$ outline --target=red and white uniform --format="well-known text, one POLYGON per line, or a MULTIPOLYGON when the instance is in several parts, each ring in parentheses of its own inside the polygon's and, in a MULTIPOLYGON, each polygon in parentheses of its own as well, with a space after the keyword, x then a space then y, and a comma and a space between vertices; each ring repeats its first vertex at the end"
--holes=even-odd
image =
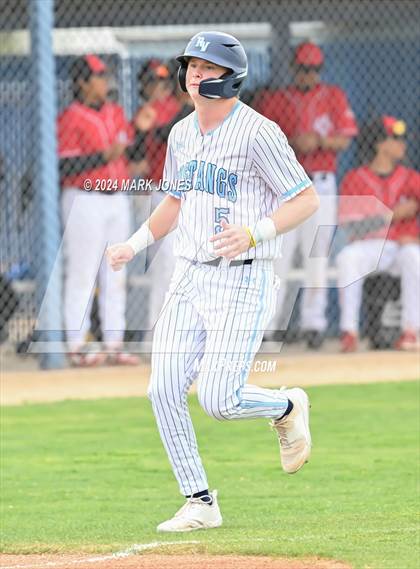
MULTIPOLYGON (((391 223, 390 227, 384 226, 364 235, 344 248, 337 257, 338 275, 338 282, 340 289, 340 303, 341 311, 340 324, 342 330, 357 333, 360 307, 362 298, 363 279, 370 273, 378 270, 391 272, 401 278, 402 326, 404 330, 418 331, 420 327, 420 227, 418 215, 412 218, 391 223)), ((340 193, 339 223, 356 222, 383 213, 383 205, 392 210, 400 203, 409 198, 417 200, 420 208, 420 173, 399 165, 388 177, 377 176, 367 165, 349 172, 342 181, 340 193)))
MULTIPOLYGON (((58 117, 58 142, 60 158, 69 158, 88 155, 104 151, 116 142, 129 144, 133 140, 134 130, 126 118, 123 108, 115 103, 105 102, 99 110, 94 109, 79 102, 74 102, 58 117)), ((129 180, 128 162, 125 156, 121 157, 106 164, 83 172, 79 174, 67 176, 61 180, 62 188, 78 188, 83 189, 85 180, 90 179, 93 189, 100 187, 97 182, 101 180, 107 181, 112 180, 121 185, 124 180, 129 180)))
MULTIPOLYGON (((126 240, 130 232, 130 218, 128 197, 119 191, 95 191, 95 188, 107 188, 113 190, 129 178, 127 158, 121 157, 106 164, 72 175, 66 175, 62 179, 62 212, 64 227, 63 241, 65 265, 65 286, 64 311, 65 327, 70 350, 74 351, 84 343, 90 324, 90 311, 97 279, 99 286, 99 308, 104 342, 110 347, 122 341, 125 329, 126 271, 114 272, 109 268, 103 257, 107 244, 126 240), (93 190, 88 192, 83 189, 87 179, 93 190)), ((120 106, 108 101, 98 110, 74 101, 57 119, 59 158, 71 158, 91 155, 106 150, 115 142, 130 143, 133 131, 120 106)))
MULTIPOLYGON (((263 95, 257 110, 278 124, 289 139, 301 134, 316 132, 322 137, 337 135, 352 137, 357 136, 358 130, 354 114, 349 104, 345 93, 340 87, 321 83, 309 91, 304 92, 293 86, 263 95)), ((317 149, 313 152, 306 154, 296 153, 298 160, 310 175, 319 172, 336 172, 337 166, 336 153, 330 150, 317 149)))
MULTIPOLYGON (((298 159, 312 179, 321 200, 321 207, 305 223, 284 236, 281 258, 275 261, 275 273, 284 281, 289 273, 297 246, 301 249, 305 274, 305 288, 302 301, 302 329, 307 330, 325 331, 327 324, 325 313, 327 304, 327 272, 331 241, 336 223, 336 201, 337 187, 336 180, 337 154, 330 150, 318 149, 308 154, 296 153, 298 159), (314 246, 317 252, 314 256, 314 246)), ((278 124, 289 140, 298 135, 307 133, 316 132, 322 137, 337 135, 352 137, 357 136, 358 130, 355 118, 344 91, 338 86, 321 83, 305 93, 294 86, 272 92, 267 92, 262 95, 257 105, 257 110, 278 124)), ((270 325, 271 330, 278 328, 280 315, 282 315, 281 328, 287 328, 295 298, 288 307, 284 306, 286 287, 284 282, 279 290, 276 315, 270 325)))

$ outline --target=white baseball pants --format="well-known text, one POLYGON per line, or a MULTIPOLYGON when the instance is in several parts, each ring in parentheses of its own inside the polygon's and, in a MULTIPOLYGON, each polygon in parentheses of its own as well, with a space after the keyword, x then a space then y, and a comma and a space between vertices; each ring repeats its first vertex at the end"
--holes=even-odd
POLYGON ((274 301, 272 261, 256 261, 251 265, 221 268, 192 263, 185 259, 179 259, 154 335, 151 378, 149 393, 160 434, 182 494, 190 495, 208 488, 208 482, 198 450, 197 442, 187 405, 187 393, 194 380, 197 380, 199 402, 208 415, 219 420, 265 418, 279 418, 287 410, 288 400, 280 391, 261 388, 246 384, 255 354, 260 346, 265 327, 272 316, 274 301))
POLYGON ((70 350, 76 349, 85 342, 90 325, 90 313, 97 281, 99 285, 99 310, 104 342, 110 347, 123 341, 125 328, 126 282, 126 271, 114 272, 110 269, 104 257, 106 247, 110 244, 124 241, 129 237, 130 225, 129 204, 128 197, 121 192, 110 195, 104 195, 99 192, 87 192, 74 188, 65 188, 62 193, 62 213, 64 228, 63 244, 64 250, 64 320, 67 339, 70 350))
POLYGON ((401 245, 394 241, 375 240, 359 240, 343 248, 337 258, 338 278, 340 306, 340 330, 357 333, 359 326, 359 315, 362 299, 363 283, 366 276, 376 271, 388 271, 395 276, 401 276, 402 330, 420 331, 420 246, 416 243, 401 245))

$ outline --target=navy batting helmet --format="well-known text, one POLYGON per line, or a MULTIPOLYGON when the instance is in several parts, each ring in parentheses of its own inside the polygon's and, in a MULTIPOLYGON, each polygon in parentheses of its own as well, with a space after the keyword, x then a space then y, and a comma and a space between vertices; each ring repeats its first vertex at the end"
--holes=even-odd
POLYGON ((186 73, 189 59, 193 57, 200 58, 220 66, 228 68, 229 72, 225 74, 220 78, 201 80, 199 87, 199 94, 205 97, 213 99, 224 98, 231 98, 238 95, 242 84, 247 75, 247 56, 240 42, 234 37, 228 34, 220 32, 210 31, 196 34, 189 42, 183 54, 175 59, 181 63, 178 74, 180 85, 183 91, 187 91, 186 86, 186 73))

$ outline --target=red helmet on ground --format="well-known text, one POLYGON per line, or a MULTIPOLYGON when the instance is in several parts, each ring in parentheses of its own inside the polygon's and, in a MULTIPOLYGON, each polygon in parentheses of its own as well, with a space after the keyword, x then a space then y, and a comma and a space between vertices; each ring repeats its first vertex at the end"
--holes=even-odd
POLYGON ((315 44, 311 42, 304 42, 297 46, 294 53, 293 63, 296 65, 308 67, 321 67, 324 62, 324 56, 322 51, 320 47, 315 44))

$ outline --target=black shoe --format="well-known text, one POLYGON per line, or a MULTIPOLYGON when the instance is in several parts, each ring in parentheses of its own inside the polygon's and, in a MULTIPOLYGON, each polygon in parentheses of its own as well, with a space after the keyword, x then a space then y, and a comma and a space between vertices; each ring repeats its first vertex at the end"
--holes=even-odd
POLYGON ((315 330, 308 330, 305 334, 306 341, 307 343, 307 347, 310 349, 316 350, 320 348, 322 346, 325 337, 323 332, 315 330))

